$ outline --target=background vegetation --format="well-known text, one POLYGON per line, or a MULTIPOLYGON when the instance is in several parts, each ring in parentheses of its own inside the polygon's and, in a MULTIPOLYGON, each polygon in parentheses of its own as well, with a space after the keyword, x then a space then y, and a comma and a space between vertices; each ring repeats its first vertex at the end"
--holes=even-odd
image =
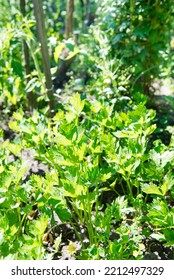
POLYGON ((105 259, 174 259, 174 211, 173 207, 174 191, 174 102, 173 98, 174 58, 174 35, 173 26, 174 0, 139 1, 135 0, 85 0, 47 1, 36 0, 0 1, 0 192, 0 259, 88 259, 92 260, 105 259))

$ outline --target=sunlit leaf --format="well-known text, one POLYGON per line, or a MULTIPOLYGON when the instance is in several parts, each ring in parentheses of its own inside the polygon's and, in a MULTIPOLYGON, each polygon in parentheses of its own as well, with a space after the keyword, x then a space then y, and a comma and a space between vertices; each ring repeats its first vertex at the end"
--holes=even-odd
POLYGON ((20 132, 20 128, 17 122, 18 121, 9 121, 9 128, 12 130, 20 132))
POLYGON ((151 183, 149 184, 143 184, 141 185, 142 191, 146 193, 147 194, 153 194, 162 195, 162 193, 159 188, 155 185, 151 183))
POLYGON ((54 137, 54 142, 55 140, 56 144, 60 145, 58 144, 65 146, 71 146, 72 144, 73 143, 69 140, 63 135, 59 133, 57 133, 55 139, 54 137))
POLYGON ((79 93, 77 93, 72 97, 70 99, 70 103, 73 107, 78 115, 81 113, 84 107, 85 101, 80 99, 82 98, 81 97, 79 93))
POLYGON ((56 63, 57 63, 61 53, 65 46, 65 43, 63 42, 61 43, 55 48, 54 57, 56 63))

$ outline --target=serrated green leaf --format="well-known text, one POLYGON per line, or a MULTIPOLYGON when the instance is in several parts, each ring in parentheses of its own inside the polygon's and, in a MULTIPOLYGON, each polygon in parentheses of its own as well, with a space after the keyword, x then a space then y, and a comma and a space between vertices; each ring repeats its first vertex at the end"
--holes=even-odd
POLYGON ((80 99, 82 98, 81 97, 79 93, 77 93, 72 97, 70 99, 70 103, 75 110, 78 115, 81 113, 84 107, 85 101, 80 99))
POLYGON ((30 232, 33 234, 35 234, 39 236, 42 236, 46 229, 48 224, 49 217, 47 215, 43 214, 39 219, 34 221, 35 222, 31 225, 30 230, 30 232))
POLYGON ((32 139, 37 145, 40 141, 40 136, 38 135, 32 135, 32 139))
POLYGON ((111 133, 118 138, 126 138, 135 139, 139 137, 139 134, 134 132, 135 131, 119 131, 111 133))
POLYGON ((145 135, 149 135, 153 133, 156 129, 156 124, 152 125, 145 130, 145 135))
POLYGON ((101 181, 104 182, 108 180, 112 175, 112 173, 110 172, 108 173, 106 173, 101 176, 101 181))
POLYGON ((54 117, 53 120, 54 118, 55 123, 56 123, 63 120, 64 119, 64 115, 65 115, 64 111, 60 109, 59 111, 58 109, 58 111, 54 117))
POLYGON ((90 110, 95 113, 98 113, 102 107, 102 104, 100 102, 96 101, 90 106, 90 110))
POLYGON ((59 165, 60 166, 73 166, 76 164, 74 163, 73 163, 67 160, 63 160, 62 158, 62 160, 57 158, 55 159, 55 163, 59 165))
POLYGON ((167 191, 171 190, 171 189, 174 185, 174 178, 173 173, 169 171, 164 177, 163 183, 161 187, 161 190, 164 196, 166 194, 167 192, 167 191))
POLYGON ((169 230, 170 229, 164 229, 163 232, 167 242, 170 242, 171 245, 171 242, 174 246, 174 223, 173 225, 173 229, 169 230))
POLYGON ((17 122, 18 121, 10 121, 9 123, 9 127, 10 129, 15 131, 20 132, 20 128, 17 122))
POLYGON ((13 114, 13 118, 17 120, 18 121, 22 121, 23 115, 21 111, 21 113, 19 112, 14 112, 13 114))
POLYGON ((58 150, 55 146, 51 147, 49 151, 48 150, 45 156, 49 159, 49 162, 53 162, 58 165, 61 166, 72 166, 76 165, 76 162, 72 162, 69 160, 65 158, 64 157, 58 150))
POLYGON ((11 174, 13 174, 15 179, 14 179, 17 184, 21 179, 25 173, 27 169, 27 166, 23 166, 19 169, 17 169, 17 167, 11 165, 9 168, 9 169, 11 172, 11 174))
POLYGON ((12 153, 16 156, 18 156, 18 155, 21 151, 22 150, 22 146, 19 144, 8 143, 8 145, 6 145, 6 148, 12 153))
POLYGON ((167 163, 172 161, 174 158, 174 151, 166 151, 160 156, 161 162, 161 166, 164 167, 167 163))
POLYGON ((61 204, 58 204, 54 209, 55 212, 59 218, 62 222, 69 221, 71 218, 71 214, 68 208, 61 204))
POLYGON ((72 144, 72 142, 63 135, 59 133, 57 133, 54 139, 54 142, 55 140, 56 144, 66 146, 71 146, 72 144))
POLYGON ((141 185, 142 191, 146 193, 147 194, 153 194, 162 195, 162 193, 159 188, 155 185, 150 183, 151 184, 143 184, 141 185))
POLYGON ((5 170, 4 166, 0 166, 0 173, 1 173, 5 170))
POLYGON ((161 187, 162 194, 165 195, 168 190, 169 190, 167 182, 164 182, 161 187))
POLYGON ((75 183, 77 182, 72 182, 68 180, 61 179, 61 182, 64 189, 64 195, 70 197, 75 198, 86 193, 86 187, 82 185, 75 183))
POLYGON ((72 112, 67 112, 69 113, 66 113, 65 117, 68 123, 70 123, 76 118, 76 114, 72 112))
POLYGON ((151 157, 152 159, 156 164, 157 165, 159 166, 160 164, 160 154, 158 153, 154 150, 152 150, 151 153, 151 157))
POLYGON ((86 145, 84 142, 80 148, 79 147, 78 153, 79 161, 82 161, 83 160, 85 156, 86 150, 87 145, 86 145))

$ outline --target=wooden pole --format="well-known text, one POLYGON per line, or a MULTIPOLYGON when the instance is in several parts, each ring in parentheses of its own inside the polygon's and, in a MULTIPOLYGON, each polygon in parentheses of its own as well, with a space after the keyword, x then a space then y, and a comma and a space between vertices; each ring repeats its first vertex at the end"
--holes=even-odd
POLYGON ((74 5, 74 0, 67 0, 66 7, 66 18, 65 33, 66 39, 67 39, 72 35, 73 31, 73 21, 74 5))
POLYGON ((41 49, 43 68, 44 72, 46 81, 46 85, 47 95, 49 99, 50 114, 52 114, 54 109, 54 97, 53 86, 50 69, 50 63, 48 50, 47 41, 45 24, 43 8, 42 4, 42 0, 33 0, 34 10, 36 21, 36 26, 39 40, 41 44, 41 49))

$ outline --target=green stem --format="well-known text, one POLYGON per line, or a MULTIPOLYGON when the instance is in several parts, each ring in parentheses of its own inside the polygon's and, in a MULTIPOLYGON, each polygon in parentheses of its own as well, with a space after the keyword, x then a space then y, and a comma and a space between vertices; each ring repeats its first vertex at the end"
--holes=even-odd
POLYGON ((34 50, 30 42, 28 41, 30 40, 27 40, 27 44, 29 48, 34 62, 38 76, 39 79, 41 84, 42 84, 43 87, 45 92, 46 92, 45 84, 43 83, 42 74, 42 73, 40 69, 38 60, 34 50))
MULTIPOLYGON (((80 221, 81 224, 83 224, 83 218, 82 211, 80 210, 76 207, 75 203, 69 200, 68 200, 72 207, 74 211, 78 217, 80 221)), ((74 218, 75 220, 75 217, 74 218)))
POLYGON ((120 183, 120 184, 123 194, 125 194, 125 191, 122 183, 122 179, 120 175, 119 174, 120 179, 119 177, 120 181, 119 179, 120 183))
POLYGON ((130 194, 133 199, 133 196, 132 189, 130 183, 129 178, 127 179, 125 178, 128 188, 130 194))
POLYGON ((83 202, 84 213, 84 217, 85 221, 88 231, 90 244, 93 244, 94 240, 93 241, 94 235, 93 228, 91 219, 92 215, 91 210, 91 203, 89 197, 89 191, 87 191, 87 199, 83 199, 82 204, 83 202), (87 212, 86 210, 87 208, 87 212))
POLYGON ((70 223, 74 230, 78 238, 81 243, 83 249, 85 249, 84 243, 82 238, 81 237, 81 236, 74 225, 73 222, 70 222, 70 223))

